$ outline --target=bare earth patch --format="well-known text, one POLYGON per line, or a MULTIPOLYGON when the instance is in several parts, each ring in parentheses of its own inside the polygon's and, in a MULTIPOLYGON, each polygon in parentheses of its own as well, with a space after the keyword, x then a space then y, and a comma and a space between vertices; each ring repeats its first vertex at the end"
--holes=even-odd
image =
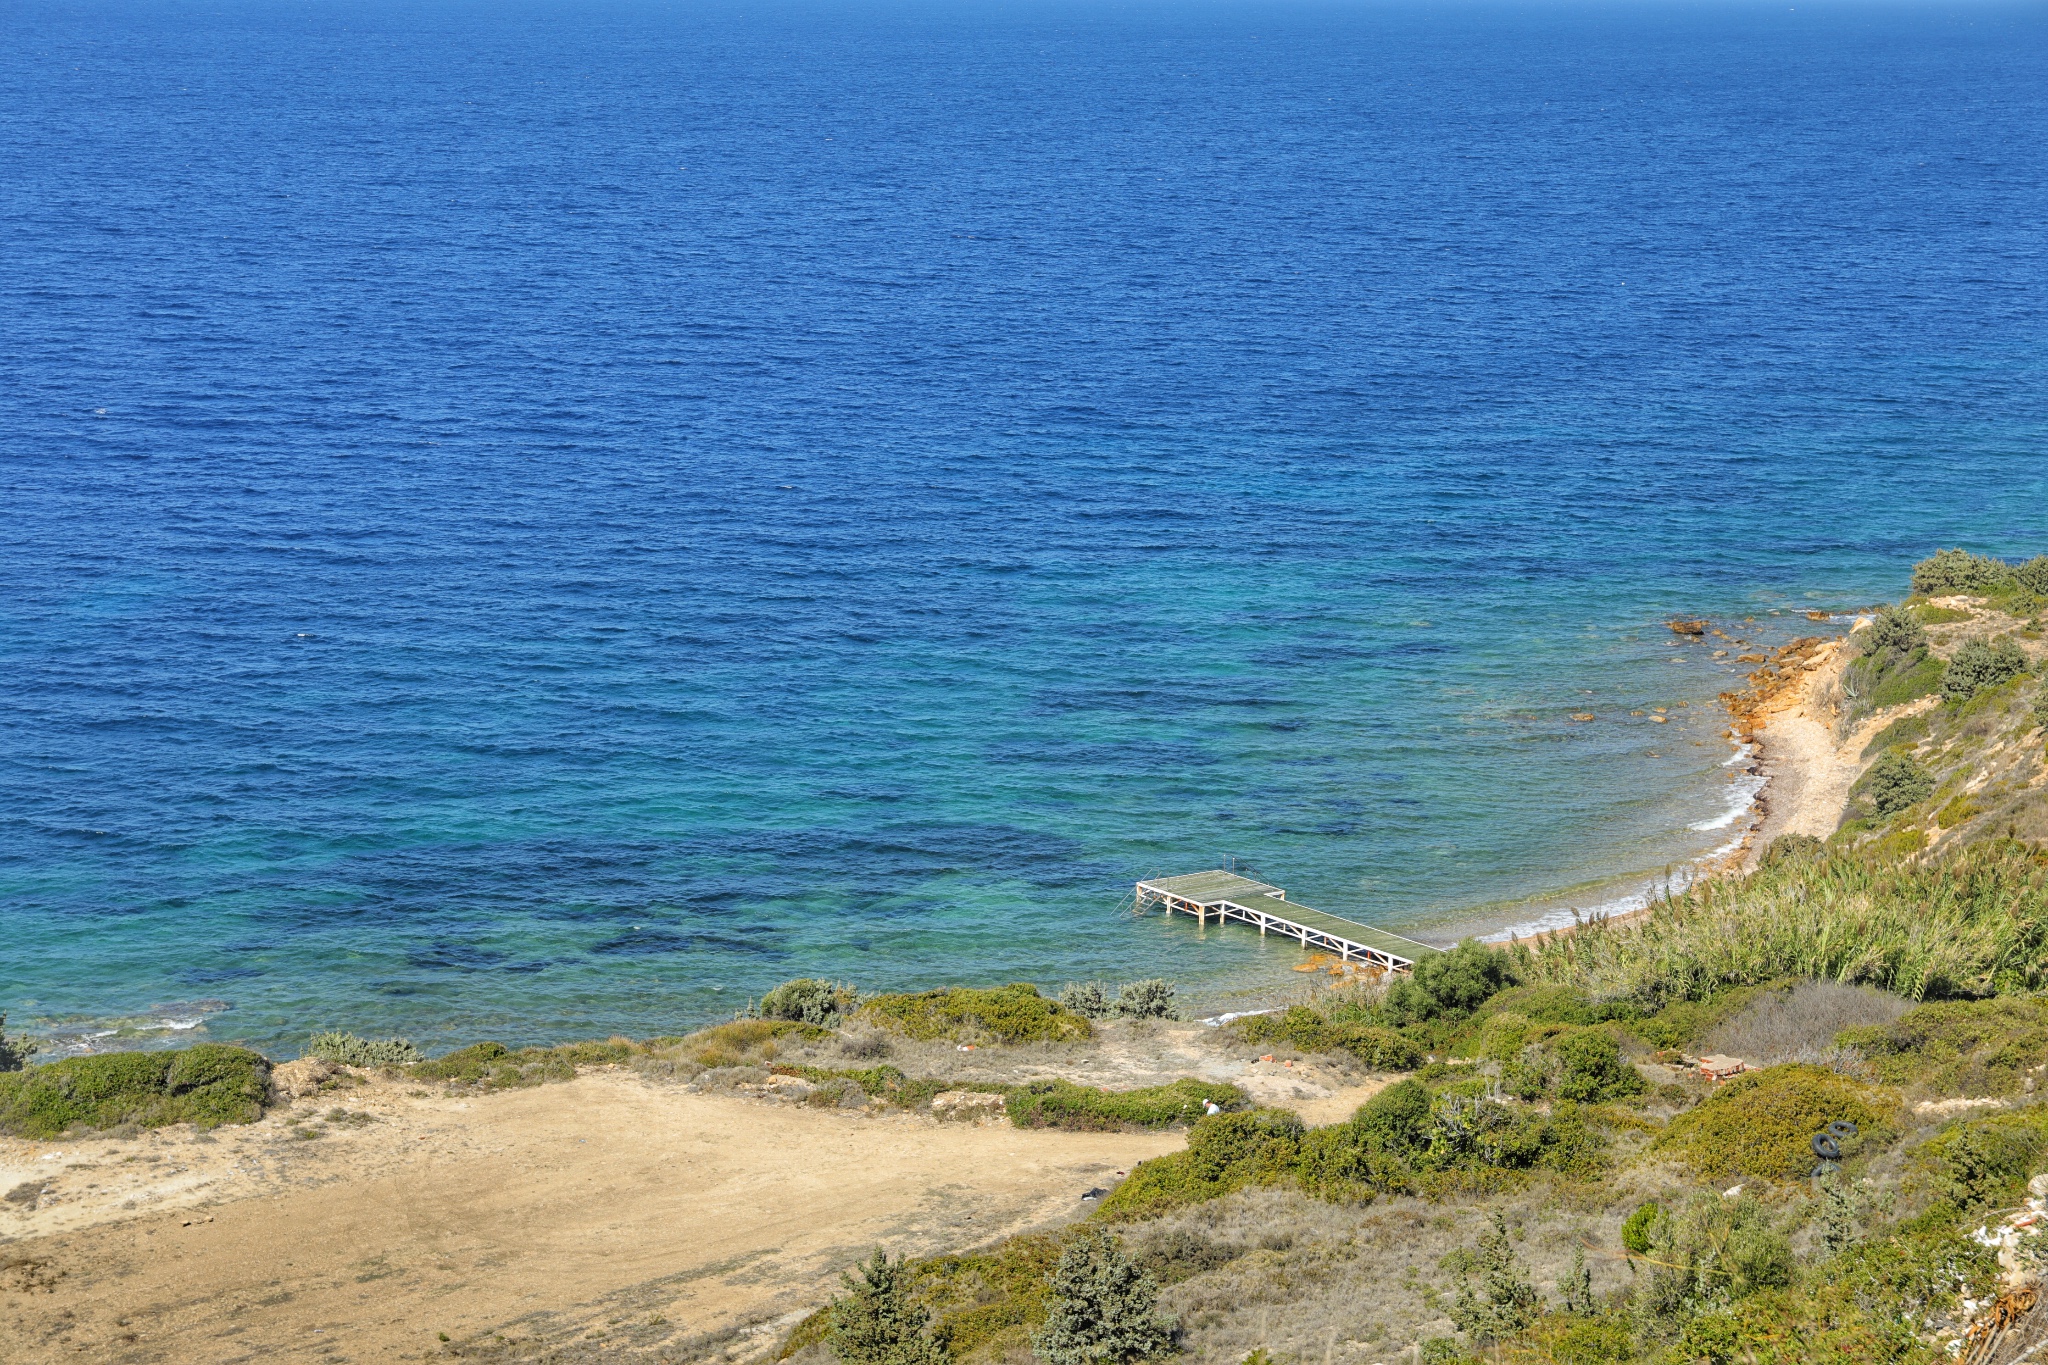
MULTIPOLYGON (((837 1273, 878 1244, 911 1255, 966 1249, 1086 1214, 1085 1191, 1112 1186, 1135 1162, 1181 1148, 1185 1134, 1021 1131, 1002 1119, 965 1123, 696 1092, 609 1067, 538 1088, 462 1098, 386 1080, 305 1098, 251 1126, 44 1144, 0 1139, 0 1357, 12 1362, 377 1361, 449 1357, 682 1360, 755 1356, 835 1289, 837 1273)), ((1123 1090, 1189 1075, 1241 1084, 1258 1102, 1289 1106, 1314 1123, 1344 1118, 1385 1079, 1285 1056, 1269 1062, 1201 1025, 1112 1025, 1094 1045, 1053 1049, 904 1047, 891 1060, 916 1074, 1020 1080, 1042 1073, 1123 1090)))

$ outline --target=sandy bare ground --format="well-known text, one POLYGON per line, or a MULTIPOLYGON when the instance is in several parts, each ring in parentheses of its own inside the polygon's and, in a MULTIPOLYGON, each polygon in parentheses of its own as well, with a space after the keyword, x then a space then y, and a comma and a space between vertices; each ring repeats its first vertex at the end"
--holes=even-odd
POLYGON ((189 1132, 122 1143, 79 1143, 47 1163, 56 1197, 27 1217, 63 1226, 105 1216, 109 1197, 138 1205, 131 1216, 9 1243, 3 1357, 10 1361, 388 1360, 429 1357, 496 1338, 551 1344, 628 1332, 640 1345, 670 1338, 684 1359, 721 1336, 810 1308, 841 1269, 876 1244, 914 1253, 972 1245, 1084 1212, 1081 1195, 1137 1161, 1181 1146, 1181 1134, 1066 1134, 797 1107, 659 1088, 615 1072, 466 1102, 378 1094, 348 1107, 382 1116, 370 1125, 311 1140, 295 1138, 280 1118, 196 1144, 189 1132))
MULTIPOLYGON (((0 1360, 11 1362, 376 1361, 460 1357, 506 1359, 740 1359, 761 1354, 836 1287, 836 1274, 878 1244, 913 1255, 968 1248, 1085 1214, 1084 1193, 1111 1185, 1137 1161, 1182 1147, 1182 1132, 1089 1134, 1019 1130, 1000 1119, 975 1124, 701 1093, 609 1068, 534 1089, 457 1099, 405 1083, 376 1082, 278 1110, 256 1125, 64 1143, 0 1142, 0 1360)), ((1065 1074, 1122 1088, 1189 1073, 1236 1081, 1265 1103, 1287 1103, 1314 1123, 1340 1119, 1385 1081, 1286 1060, 1263 1061, 1197 1025, 1109 1035, 1066 1058, 1065 1074)), ((1019 1071, 1018 1057, 958 1057, 963 1068, 1019 1071)))
POLYGON ((1876 735, 1896 720, 1938 706, 1939 697, 1927 697, 1871 715, 1844 736, 1837 733, 1839 716, 1832 699, 1839 687, 1842 673, 1854 656, 1847 642, 1837 641, 1827 647, 1797 681, 1764 704, 1755 738, 1767 784, 1759 800, 1765 813, 1745 850, 1748 867, 1779 835, 1798 834, 1822 838, 1832 835, 1840 824, 1854 783, 1868 766, 1862 751, 1876 735))

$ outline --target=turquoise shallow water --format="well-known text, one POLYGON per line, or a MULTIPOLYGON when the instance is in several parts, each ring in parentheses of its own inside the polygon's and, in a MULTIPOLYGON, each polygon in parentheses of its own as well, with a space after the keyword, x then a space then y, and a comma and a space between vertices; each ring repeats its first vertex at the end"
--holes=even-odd
POLYGON ((6 52, 0 468, 9 506, 0 601, 0 1004, 42 1026, 91 1030, 146 1012, 284 1049, 318 1026, 512 1042, 685 1027, 799 973, 883 986, 1166 973, 1210 997, 1283 974, 1297 954, 1254 935, 1117 916, 1133 878, 1243 860, 1305 902, 1419 936, 1516 916, 1481 908, 1679 865, 1727 837, 1729 755, 1711 699, 1732 678, 1660 622, 1702 612, 1766 639, 1902 589, 1906 564, 1938 543, 2033 554, 2044 536, 2044 18, 2031 9, 810 8, 165 5, 22 6, 6 52))

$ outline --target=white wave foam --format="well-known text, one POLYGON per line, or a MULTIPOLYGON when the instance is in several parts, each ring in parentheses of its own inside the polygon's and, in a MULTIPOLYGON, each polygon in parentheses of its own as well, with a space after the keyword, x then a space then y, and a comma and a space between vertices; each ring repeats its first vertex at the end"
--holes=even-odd
MULTIPOLYGON (((1662 880, 1649 880, 1640 890, 1587 907, 1564 907, 1480 937, 1481 941, 1498 942, 1545 933, 1593 920, 1634 913, 1645 909, 1655 898, 1683 891, 1696 881, 1703 868, 1740 849, 1749 832, 1749 818, 1755 813, 1757 797, 1768 783, 1761 774, 1745 773, 1728 782, 1724 810, 1718 815, 1686 826, 1690 831, 1709 832, 1735 827, 1736 832, 1729 840, 1697 857, 1662 880)), ((1754 746, 1742 742, 1720 766, 1727 768, 1743 764, 1754 756, 1754 746)))

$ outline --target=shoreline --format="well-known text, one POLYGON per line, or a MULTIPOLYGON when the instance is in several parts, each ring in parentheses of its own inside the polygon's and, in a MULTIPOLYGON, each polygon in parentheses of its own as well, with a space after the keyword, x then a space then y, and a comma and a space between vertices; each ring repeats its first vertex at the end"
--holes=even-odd
POLYGON ((1544 942, 1589 923, 1623 924, 1645 915, 1657 899, 1708 881, 1743 875, 1754 870, 1773 841, 1788 833, 1826 839, 1839 826, 1853 785, 1867 765, 1861 752, 1873 736, 1898 717, 1927 703, 1913 703, 1865 718, 1849 735, 1836 739, 1839 708, 1835 701, 1843 671, 1855 656, 1848 641, 1868 618, 1859 613, 1847 633, 1837 637, 1804 637, 1777 648, 1748 679, 1748 687, 1720 695, 1730 721, 1729 737, 1737 747, 1725 766, 1741 766, 1757 780, 1745 807, 1731 823, 1740 830, 1734 838, 1669 875, 1619 878, 1612 885, 1634 884, 1637 889, 1591 910, 1569 908, 1480 936, 1485 942, 1544 942))

